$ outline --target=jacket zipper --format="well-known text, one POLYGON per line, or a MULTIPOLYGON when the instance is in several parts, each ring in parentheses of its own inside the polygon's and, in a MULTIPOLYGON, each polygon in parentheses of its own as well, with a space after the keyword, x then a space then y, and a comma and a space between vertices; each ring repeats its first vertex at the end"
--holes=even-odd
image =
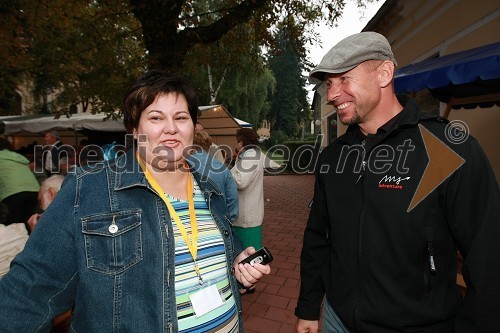
MULTIPOLYGON (((361 209, 359 217, 358 226, 358 242, 357 246, 356 269, 356 287, 355 300, 353 312, 353 324, 356 330, 358 325, 356 319, 358 315, 359 302, 360 284, 360 260, 362 253, 362 243, 361 245, 362 237, 362 225, 364 218, 364 199, 365 201, 364 181, 362 181, 361 185, 361 209)), ((362 180, 365 174, 366 170, 366 166, 367 162, 363 159, 361 167, 361 171, 357 180, 356 181, 355 186, 362 180)))
POLYGON ((356 181, 355 185, 357 185, 360 180, 361 180, 365 173, 366 168, 366 164, 367 162, 363 160, 362 162, 361 171, 359 175, 357 180, 356 181))
POLYGON ((436 274, 436 268, 434 258, 434 245, 432 241, 428 241, 427 243, 426 250, 426 257, 427 261, 424 278, 425 278, 425 283, 427 291, 431 296, 432 294, 432 288, 431 277, 436 274))
POLYGON ((432 274, 434 274, 436 272, 436 268, 434 260, 434 250, 433 243, 434 242, 431 241, 427 242, 427 248, 429 263, 429 269, 431 273, 432 274))

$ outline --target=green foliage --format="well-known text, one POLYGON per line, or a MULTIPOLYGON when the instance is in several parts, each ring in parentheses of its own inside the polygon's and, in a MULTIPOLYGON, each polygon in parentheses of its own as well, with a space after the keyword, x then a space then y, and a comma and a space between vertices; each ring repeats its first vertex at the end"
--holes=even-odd
POLYGON ((276 146, 274 145, 282 144, 288 140, 289 139, 287 135, 284 131, 277 129, 279 130, 274 131, 271 136, 267 142, 269 145, 269 147, 276 146))
POLYGON ((226 81, 226 83, 221 91, 219 100, 226 106, 232 115, 236 117, 251 123, 256 127, 259 127, 261 122, 269 112, 270 108, 269 95, 272 95, 276 82, 270 70, 266 68, 261 72, 254 71, 246 75, 240 72, 232 72, 226 81))
MULTIPOLYGON (((35 0, 2 0, 0 4, 0 39, 2 47, 0 51, 0 107, 7 107, 15 89, 22 85, 34 98, 37 110, 43 107, 50 111, 68 112, 70 104, 79 104, 86 108, 93 105, 93 112, 112 112, 120 106, 124 90, 137 75, 147 68, 158 67, 185 74, 195 81, 203 96, 207 91, 207 67, 211 68, 215 87, 221 83, 219 102, 229 104, 234 113, 251 117, 245 120, 256 122, 269 112, 271 105, 263 100, 273 93, 273 81, 263 60, 263 50, 278 50, 275 23, 287 18, 283 23, 298 59, 307 64, 306 43, 317 43, 317 35, 310 30, 318 20, 326 20, 332 27, 342 11, 345 0, 209 0, 35 0), (57 100, 47 100, 47 94, 57 94, 57 100), (244 84, 244 77, 251 81, 244 84)), ((287 106, 295 108, 303 102, 299 93, 298 100, 287 106)), ((291 130, 293 121, 287 119, 287 130, 291 130)))
MULTIPOLYGON (((0 62, 0 75, 11 78, 13 83, 1 90, 22 85, 30 87, 35 103, 33 112, 48 111, 69 112, 69 105, 81 103, 84 107, 93 104, 93 112, 99 112, 101 104, 112 104, 114 109, 120 105, 125 88, 140 71, 147 68, 146 53, 142 41, 139 24, 130 11, 122 11, 125 4, 117 0, 106 1, 104 6, 98 2, 57 0, 43 1, 17 0, 15 10, 8 6, 15 3, 10 1, 0 6, 11 9, 7 16, 14 23, 16 38, 12 38, 6 48, 0 51, 0 58, 6 58, 8 66, 0 62), (56 100, 47 101, 47 94, 55 94, 56 100), (17 52, 19 59, 12 57, 17 52)), ((0 34, 9 35, 9 27, 3 26, 0 30, 0 34)))
POLYGON ((184 71, 198 88, 201 104, 209 104, 211 100, 211 94, 209 82, 211 74, 213 90, 219 89, 212 104, 223 104, 230 112, 234 116, 258 126, 268 113, 270 108, 269 96, 274 93, 275 81, 273 74, 266 65, 265 59, 260 55, 260 50, 256 45, 249 24, 242 24, 231 31, 220 40, 209 45, 199 45, 193 48, 188 57, 190 61, 185 64, 184 71), (234 40, 241 41, 235 44, 234 40))
POLYGON ((309 173, 313 172, 319 152, 320 146, 320 142, 317 142, 313 141, 286 141, 284 144, 288 147, 289 151, 289 156, 287 165, 295 172, 300 173, 309 173))
MULTIPOLYGON (((276 36, 279 47, 277 51, 272 53, 269 59, 270 66, 277 81, 276 90, 273 100, 269 117, 271 122, 271 132, 281 130, 289 136, 294 136, 297 132, 301 123, 310 117, 310 107, 307 101, 307 92, 305 89, 305 79, 302 75, 303 68, 301 63, 301 59, 296 50, 297 41, 292 43, 292 36, 286 25, 280 24, 281 29, 276 36)), ((292 19, 288 19, 287 23, 293 26, 292 19)))

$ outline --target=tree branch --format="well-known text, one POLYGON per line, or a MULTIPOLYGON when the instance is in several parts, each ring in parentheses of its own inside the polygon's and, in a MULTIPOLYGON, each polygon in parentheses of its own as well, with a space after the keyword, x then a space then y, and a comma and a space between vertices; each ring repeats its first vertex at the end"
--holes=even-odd
POLYGON ((189 40, 190 42, 201 43, 210 43, 218 40, 232 28, 243 22, 247 21, 252 14, 256 10, 264 6, 270 0, 246 0, 232 9, 219 20, 209 25, 193 28, 187 28, 179 34, 183 35, 184 40, 189 40))

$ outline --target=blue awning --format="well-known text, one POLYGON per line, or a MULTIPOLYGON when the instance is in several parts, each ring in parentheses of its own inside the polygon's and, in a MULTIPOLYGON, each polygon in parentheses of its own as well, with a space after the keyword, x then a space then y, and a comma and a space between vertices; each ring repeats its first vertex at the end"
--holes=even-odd
MULTIPOLYGON (((469 98, 475 96, 494 95, 500 93, 500 42, 499 42, 440 57, 426 60, 415 64, 411 64, 396 70, 394 82, 396 93, 414 93, 427 88, 441 101, 447 103, 453 98, 469 98)), ((485 106, 483 101, 479 103, 474 103, 461 106, 485 106)), ((500 103, 494 98, 489 105, 500 103)))
POLYGON ((500 79, 500 42, 436 58, 430 59, 414 64, 408 65, 397 70, 395 74, 395 88, 397 93, 408 93, 420 91, 426 87, 430 89, 445 87, 450 84, 457 85, 469 83, 473 82, 479 79, 483 80, 500 79))

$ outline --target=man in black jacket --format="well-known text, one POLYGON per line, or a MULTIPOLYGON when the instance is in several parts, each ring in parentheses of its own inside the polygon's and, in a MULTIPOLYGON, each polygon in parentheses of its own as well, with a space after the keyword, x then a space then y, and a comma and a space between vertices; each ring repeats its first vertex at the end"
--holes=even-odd
POLYGON ((43 140, 45 145, 43 148, 45 152, 45 157, 42 161, 44 169, 48 176, 57 174, 61 174, 65 175, 70 167, 70 161, 74 155, 75 152, 73 147, 63 144, 57 131, 52 130, 45 133, 43 140))
POLYGON ((327 99, 336 109, 340 122, 349 125, 347 132, 323 150, 318 161, 313 203, 305 231, 301 260, 301 289, 295 313, 299 319, 296 326, 297 332, 318 332, 322 301, 324 311, 323 332, 429 332, 436 333, 469 332, 500 332, 499 310, 500 306, 500 192, 492 169, 478 142, 467 133, 461 133, 459 141, 448 120, 423 113, 411 98, 394 95, 393 78, 396 61, 388 42, 382 35, 372 32, 363 32, 345 38, 332 48, 310 74, 310 82, 324 82, 327 88, 327 99), (463 275, 468 288, 463 298, 456 283, 458 249, 464 258, 463 275))

